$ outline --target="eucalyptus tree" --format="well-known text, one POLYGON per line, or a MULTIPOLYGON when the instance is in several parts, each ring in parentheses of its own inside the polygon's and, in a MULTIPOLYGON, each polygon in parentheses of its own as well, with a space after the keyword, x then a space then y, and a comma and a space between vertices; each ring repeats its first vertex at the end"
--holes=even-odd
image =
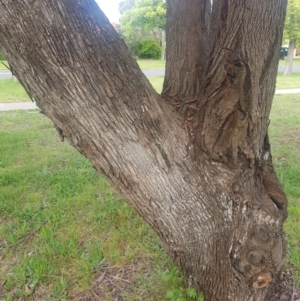
POLYGON ((282 225, 286 215, 287 201, 273 168, 268 132, 269 116, 274 93, 286 6, 286 0, 214 0, 212 6, 210 0, 167 0, 167 52, 166 73, 162 95, 157 94, 141 71, 125 45, 93 0, 0 0, 0 46, 20 81, 44 114, 52 120, 62 139, 66 138, 76 149, 90 160, 94 166, 155 231, 161 240, 165 250, 180 269, 192 286, 204 292, 206 300, 239 301, 270 300, 285 260, 286 246, 282 225))
POLYGON ((121 31, 124 36, 126 41, 130 44, 130 42, 135 41, 140 41, 147 37, 153 37, 160 41, 162 48, 161 53, 162 53, 161 57, 163 61, 165 58, 165 37, 166 15, 166 5, 165 0, 125 0, 120 3, 119 9, 122 14, 120 19, 121 27, 121 31))

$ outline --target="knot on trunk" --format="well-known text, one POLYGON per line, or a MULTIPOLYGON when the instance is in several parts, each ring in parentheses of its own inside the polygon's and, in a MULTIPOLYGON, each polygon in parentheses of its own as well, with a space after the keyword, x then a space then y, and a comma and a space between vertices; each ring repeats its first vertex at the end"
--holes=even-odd
POLYGON ((265 252, 262 250, 256 249, 254 250, 249 252, 248 257, 249 262, 253 265, 256 266, 260 267, 264 266, 265 262, 265 252))
POLYGON ((267 272, 263 273, 259 273, 253 277, 253 287, 256 289, 260 289, 265 287, 271 283, 273 279, 273 277, 271 273, 270 272, 267 272))
POLYGON ((234 265, 244 277, 249 278, 249 286, 252 286, 257 289, 264 288, 272 282, 273 276, 278 273, 284 262, 284 253, 282 240, 285 239, 276 233, 278 233, 278 231, 274 229, 274 226, 268 226, 264 224, 260 224, 254 226, 250 231, 248 237, 243 245, 235 255, 234 265))

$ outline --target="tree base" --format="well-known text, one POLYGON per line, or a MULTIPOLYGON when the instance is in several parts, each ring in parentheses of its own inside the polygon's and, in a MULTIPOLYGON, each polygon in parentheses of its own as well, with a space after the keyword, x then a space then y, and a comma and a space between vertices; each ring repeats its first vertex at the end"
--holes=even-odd
POLYGON ((275 288, 274 289, 275 291, 272 297, 269 301, 296 301, 300 300, 300 289, 293 284, 293 278, 290 271, 284 270, 278 275, 279 279, 275 288))

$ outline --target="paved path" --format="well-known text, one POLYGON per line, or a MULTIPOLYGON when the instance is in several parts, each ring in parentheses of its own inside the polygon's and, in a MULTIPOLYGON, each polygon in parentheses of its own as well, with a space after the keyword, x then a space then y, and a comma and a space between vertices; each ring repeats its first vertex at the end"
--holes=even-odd
POLYGON ((275 91, 275 94, 295 94, 300 93, 300 88, 296 88, 294 89, 279 89, 275 91))
POLYGON ((12 76, 11 72, 7 70, 0 70, 0 79, 11 78, 12 76))
MULTIPOLYGON (((38 108, 35 103, 31 102, 25 102, 21 103, 0 103, 0 112, 2 111, 21 110, 29 110, 38 109, 38 108)), ((296 88, 298 89, 288 89, 276 90, 275 94, 300 94, 300 88, 296 88)))
MULTIPOLYGON (((157 76, 164 76, 165 74, 165 70, 163 69, 142 69, 143 73, 148 77, 157 76)), ((10 71, 8 70, 0 70, 0 79, 11 78, 12 76, 10 71)), ((293 69, 293 73, 300 73, 300 67, 298 66, 294 66, 293 69)), ((278 67, 278 71, 279 73, 283 73, 284 69, 284 67, 278 67)))
POLYGON ((4 111, 19 110, 29 110, 38 109, 38 108, 35 103, 31 102, 25 102, 21 103, 0 103, 0 111, 4 111))

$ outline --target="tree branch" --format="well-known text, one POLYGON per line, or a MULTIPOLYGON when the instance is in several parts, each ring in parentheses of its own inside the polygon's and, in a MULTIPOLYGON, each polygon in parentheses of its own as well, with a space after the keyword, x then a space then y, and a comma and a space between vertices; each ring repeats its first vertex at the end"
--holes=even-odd
POLYGON ((175 105, 180 113, 186 113, 188 107, 196 98, 201 88, 207 65, 207 36, 209 28, 211 8, 210 4, 210 0, 167 0, 167 7, 166 42, 166 72, 162 95, 166 99, 175 105))
POLYGON ((286 1, 282 0, 269 1, 265 0, 246 1, 242 0, 213 0, 212 21, 209 34, 210 42, 209 64, 205 88, 201 97, 196 124, 198 126, 197 139, 203 149, 215 160, 234 163, 241 153, 248 163, 257 160, 262 160, 264 140, 267 130, 269 114, 274 94, 280 48, 282 38, 286 1))
POLYGON ((174 192, 172 184, 180 174, 182 162, 186 160, 188 154, 186 134, 156 93, 131 56, 127 48, 94 1, 64 0, 42 0, 35 2, 28 0, 0 0, 0 4, 5 7, 0 16, 0 45, 21 82, 45 115, 53 121, 62 139, 67 138, 71 144, 91 161, 94 166, 126 199, 153 228, 158 219, 165 220, 163 209, 159 214, 156 209, 168 199, 172 200, 175 195, 181 193, 183 184, 178 184, 174 192), (161 194, 158 188, 161 184, 171 187, 161 194))

